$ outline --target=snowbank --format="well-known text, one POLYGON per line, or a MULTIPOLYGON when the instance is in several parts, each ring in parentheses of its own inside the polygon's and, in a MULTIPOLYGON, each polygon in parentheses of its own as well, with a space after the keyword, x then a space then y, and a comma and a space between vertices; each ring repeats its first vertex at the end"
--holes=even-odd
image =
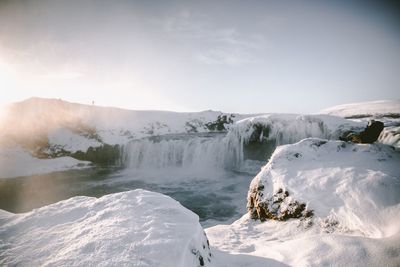
POLYGON ((161 194, 140 190, 126 192, 107 195, 100 198, 76 197, 22 214, 13 214, 0 210, 0 265, 9 266, 153 266, 185 267, 196 266, 209 266, 212 259, 205 234, 198 221, 198 216, 181 206, 177 201, 161 194))
POLYGON ((91 163, 86 161, 81 161, 74 159, 70 157, 63 157, 51 159, 39 159, 33 156, 27 151, 19 147, 13 147, 9 148, 0 148, 0 178, 4 178, 24 176, 47 173, 67 170, 84 168, 89 167, 91 163))
POLYGON ((354 118, 373 117, 378 118, 385 117, 400 118, 400 100, 383 100, 379 101, 373 101, 356 103, 346 104, 340 105, 322 110, 320 113, 325 114, 333 115, 348 118, 354 118))
POLYGON ((58 149, 62 149, 73 153, 79 151, 83 151, 83 152, 87 151, 89 147, 99 147, 103 144, 97 140, 80 135, 71 131, 71 130, 64 128, 58 128, 48 134, 49 145, 58 149))
POLYGON ((288 204, 293 202, 304 203, 307 210, 313 213, 313 217, 304 216, 283 221, 271 220, 261 223, 250 218, 250 214, 246 215, 231 225, 221 225, 206 229, 210 242, 215 248, 236 253, 242 253, 271 258, 295 266, 335 265, 340 266, 395 266, 400 260, 400 233, 400 182, 400 154, 391 147, 378 144, 356 144, 318 139, 305 139, 295 144, 278 147, 268 163, 252 181, 249 192, 249 202, 256 200, 250 207, 251 214, 257 206, 269 208, 274 214, 285 213, 291 208, 288 204), (288 192, 281 203, 274 198, 278 192, 288 192))

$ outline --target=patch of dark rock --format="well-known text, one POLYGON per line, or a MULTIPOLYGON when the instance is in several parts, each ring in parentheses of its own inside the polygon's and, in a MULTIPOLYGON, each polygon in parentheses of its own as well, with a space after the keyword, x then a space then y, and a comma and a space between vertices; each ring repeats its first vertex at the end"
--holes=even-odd
POLYGON ((232 124, 234 122, 233 119, 236 116, 233 114, 229 114, 231 115, 220 115, 218 116, 216 121, 207 123, 205 125, 206 128, 211 131, 225 131, 227 130, 225 126, 228 124, 232 124))
POLYGON ((267 199, 262 199, 263 194, 262 190, 257 189, 261 186, 257 186, 252 189, 248 197, 248 201, 247 208, 251 218, 256 220, 265 221, 269 219, 271 220, 286 221, 290 219, 300 219, 309 218, 313 216, 313 210, 308 210, 306 204, 293 200, 288 200, 289 192, 281 188, 271 197, 267 199))
POLYGON ((244 159, 258 160, 265 161, 271 156, 275 149, 277 145, 275 139, 269 139, 270 127, 260 123, 256 123, 252 125, 252 132, 249 138, 246 142, 243 147, 244 159))
POLYGON ((314 140, 312 144, 312 146, 320 147, 321 146, 327 143, 327 141, 319 140, 314 140))
POLYGON ((202 256, 200 254, 199 257, 198 256, 200 266, 204 266, 204 260, 202 256))
POLYGON ((344 133, 339 139, 343 141, 347 141, 357 143, 374 143, 378 138, 380 134, 383 130, 384 129, 384 125, 381 121, 370 120, 367 126, 363 131, 358 133, 352 131, 344 133))
POLYGON ((373 117, 378 118, 391 118, 395 119, 400 118, 400 114, 398 113, 383 113, 385 114, 374 115, 374 116, 371 114, 362 114, 350 116, 344 117, 347 119, 354 119, 369 118, 373 117))
POLYGON ((97 164, 104 165, 113 165, 117 163, 120 159, 120 146, 118 145, 113 145, 103 144, 102 146, 98 147, 89 147, 89 148, 86 152, 78 151, 70 154, 69 156, 79 160, 90 161, 97 164))

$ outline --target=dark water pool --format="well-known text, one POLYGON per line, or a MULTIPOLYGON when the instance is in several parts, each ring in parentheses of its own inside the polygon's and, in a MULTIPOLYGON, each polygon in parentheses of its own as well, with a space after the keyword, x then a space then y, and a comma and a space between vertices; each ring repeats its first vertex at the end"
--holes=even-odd
POLYGON ((228 222, 240 217, 245 211, 247 190, 253 175, 233 172, 221 172, 212 177, 190 176, 177 179, 167 179, 174 174, 163 173, 166 179, 149 175, 145 177, 138 173, 131 173, 127 174, 124 170, 116 168, 96 168, 81 170, 72 170, 24 177, 0 179, 0 208, 15 213, 24 212, 75 196, 86 196, 99 197, 107 194, 136 189, 140 188, 165 194, 177 200, 184 206, 198 214, 203 225, 209 226, 217 223, 228 222))

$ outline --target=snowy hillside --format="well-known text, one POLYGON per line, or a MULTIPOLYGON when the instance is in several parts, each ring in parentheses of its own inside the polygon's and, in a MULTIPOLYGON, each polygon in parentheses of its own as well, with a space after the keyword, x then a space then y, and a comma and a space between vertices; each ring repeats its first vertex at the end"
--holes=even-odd
MULTIPOLYGON (((105 163, 117 161, 120 155, 121 147, 125 145, 132 140, 136 140, 144 137, 171 134, 212 132, 226 132, 233 122, 247 116, 235 114, 225 114, 221 112, 211 111, 188 113, 183 113, 163 111, 140 111, 124 110, 116 108, 101 107, 77 104, 55 99, 32 98, 25 101, 13 104, 2 110, 0 124, 0 164, 5 164, 12 157, 14 161, 13 165, 18 166, 13 172, 0 170, 0 177, 7 177, 11 174, 17 176, 37 173, 26 171, 19 171, 21 167, 27 164, 46 165, 51 159, 56 158, 65 165, 72 166, 69 156, 79 160, 80 165, 86 164, 86 161, 105 163), (10 156, 10 150, 15 149, 14 153, 10 156)), ((43 172, 56 171, 61 168, 50 169, 37 167, 43 172)))
POLYGON ((176 201, 164 195, 141 190, 127 192, 108 195, 101 198, 76 197, 23 214, 12 214, 0 210, 0 265, 5 266, 145 266, 174 267, 209 266, 212 259, 207 238, 198 221, 198 216, 183 207, 176 201))
POLYGON ((400 100, 386 100, 384 101, 375 101, 347 104, 346 104, 328 108, 319 113, 338 116, 361 122, 366 122, 371 119, 375 119, 384 122, 385 126, 378 140, 379 142, 400 148, 400 100))
MULTIPOLYGON (((26 135, 34 135, 38 136, 51 134, 51 140, 56 141, 63 137, 74 138, 73 134, 81 135, 92 141, 98 141, 110 144, 121 144, 133 139, 154 135, 170 134, 175 133, 217 131, 226 130, 228 124, 243 117, 236 114, 225 114, 221 112, 209 111, 186 113, 163 111, 140 111, 126 110, 108 107, 102 107, 71 103, 65 101, 54 99, 30 98, 30 99, 10 105, 8 109, 3 117, 2 126, 6 133, 2 133, 4 137, 5 134, 12 135, 22 132, 26 135)), ((77 142, 77 145, 82 145, 82 142, 77 142)))
POLYGON ((219 225, 206 230, 211 243, 217 248, 234 253, 243 253, 272 258, 294 266, 316 266, 320 265, 353 266, 396 266, 400 261, 400 255, 391 251, 400 251, 400 227, 398 223, 400 219, 400 154, 388 146, 382 145, 363 145, 318 139, 305 139, 295 144, 278 147, 269 162, 253 180, 250 186, 248 198, 249 214, 231 225, 219 225), (249 217, 261 219, 266 222, 255 221, 249 217))
MULTIPOLYGON (((32 155, 29 161, 38 164, 44 159, 72 157, 81 161, 90 161, 94 163, 106 164, 117 162, 131 168, 152 168, 181 166, 191 168, 195 165, 203 169, 212 168, 227 168, 256 173, 269 157, 277 145, 296 142, 306 137, 332 138, 336 140, 343 131, 363 129, 365 123, 354 122, 337 117, 326 115, 273 114, 253 116, 209 111, 193 113, 183 113, 160 111, 135 111, 76 104, 54 99, 31 98, 25 101, 11 105, 0 122, 0 151, 14 146, 21 147, 32 155)), ((27 156, 15 157, 15 165, 24 166, 25 162, 16 160, 21 157, 28 161, 27 156)), ((29 174, 16 169, 14 176, 29 174)), ((10 172, 4 173, 0 172, 0 177, 7 177, 10 172)), ((43 172, 48 170, 43 167, 43 172)))
POLYGON ((346 104, 340 105, 322 110, 320 113, 325 114, 333 115, 348 118, 358 118, 371 117, 378 118, 387 117, 396 118, 400 118, 400 100, 383 100, 381 101, 375 101, 365 102, 346 104))

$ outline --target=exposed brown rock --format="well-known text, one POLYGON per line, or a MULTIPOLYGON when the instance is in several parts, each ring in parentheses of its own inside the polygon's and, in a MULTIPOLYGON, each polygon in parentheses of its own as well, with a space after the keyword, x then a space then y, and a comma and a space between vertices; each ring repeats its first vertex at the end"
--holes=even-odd
POLYGON ((256 187, 252 188, 250 192, 249 192, 247 209, 252 219, 258 219, 264 221, 268 219, 281 221, 285 221, 289 219, 296 218, 305 218, 313 216, 313 210, 307 210, 306 204, 297 201, 289 198, 289 192, 286 190, 280 189, 271 197, 263 200, 263 195, 264 185, 259 185, 256 187))

